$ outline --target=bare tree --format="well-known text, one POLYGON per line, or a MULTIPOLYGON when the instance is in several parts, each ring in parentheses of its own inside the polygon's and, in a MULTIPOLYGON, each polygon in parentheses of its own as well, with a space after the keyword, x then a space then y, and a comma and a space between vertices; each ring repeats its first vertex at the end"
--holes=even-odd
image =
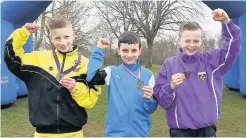
MULTIPOLYGON (((117 21, 121 20, 123 24, 124 29, 128 29, 126 28, 131 25, 134 31, 139 31, 144 38, 146 38, 147 43, 149 52, 148 53, 148 61, 147 66, 150 67, 152 66, 152 55, 153 43, 155 38, 157 34, 160 30, 164 30, 168 31, 169 30, 176 31, 179 25, 184 21, 192 20, 199 17, 196 16, 201 14, 197 7, 196 9, 197 2, 192 1, 170 0, 164 1, 121 1, 115 2, 117 1, 112 1, 100 2, 109 10, 100 10, 105 17, 104 19, 107 21, 110 26, 113 26, 114 20, 117 21), (109 17, 114 17, 111 21, 109 17), (119 19, 120 20, 116 20, 116 18, 119 19)), ((116 33, 117 27, 112 27, 112 32, 116 33)), ((117 23, 116 26, 120 26, 117 23)))
POLYGON ((138 1, 124 2, 124 6, 126 7, 128 15, 129 18, 132 22, 139 30, 143 35, 146 38, 149 52, 148 53, 148 57, 147 67, 152 67, 152 55, 153 43, 158 31, 163 29, 176 31, 178 26, 184 21, 188 21, 189 20, 188 16, 194 15, 197 13, 199 13, 193 2, 177 0, 169 0, 165 1, 156 1, 158 2, 150 1, 138 1))
POLYGON ((102 1, 99 3, 94 2, 95 7, 98 9, 99 13, 98 13, 100 18, 108 25, 104 28, 115 36, 115 38, 118 38, 121 33, 125 31, 137 31, 137 28, 133 25, 128 17, 126 10, 127 11, 122 2, 116 1, 102 1))
POLYGON ((83 31, 83 27, 84 28, 88 18, 90 14, 90 9, 93 7, 87 3, 85 3, 78 1, 72 0, 74 1, 68 1, 64 0, 62 1, 53 1, 49 7, 42 13, 38 20, 39 21, 41 25, 40 30, 35 36, 35 50, 42 49, 51 49, 52 44, 51 43, 48 36, 49 36, 49 30, 47 24, 47 20, 49 20, 55 16, 58 15, 62 15, 68 17, 71 22, 76 36, 75 43, 81 51, 82 50, 88 49, 90 42, 88 39, 90 36, 90 32, 93 32, 89 29, 87 32, 83 31))
POLYGON ((45 17, 46 12, 44 11, 41 15, 41 20, 40 31, 40 35, 38 40, 37 37, 37 32, 35 33, 35 37, 34 50, 38 50, 41 45, 42 42, 44 38, 45 27, 45 23, 46 15, 45 17))

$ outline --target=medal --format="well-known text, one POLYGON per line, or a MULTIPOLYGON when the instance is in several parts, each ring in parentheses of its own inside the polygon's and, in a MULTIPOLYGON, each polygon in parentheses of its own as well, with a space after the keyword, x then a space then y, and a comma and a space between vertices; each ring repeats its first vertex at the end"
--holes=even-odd
POLYGON ((124 66, 125 69, 133 76, 137 79, 137 84, 136 85, 138 89, 142 89, 142 88, 144 85, 144 83, 140 78, 141 66, 139 69, 138 73, 138 77, 124 66))
POLYGON ((56 80, 59 82, 63 77, 64 75, 62 73, 58 73, 56 76, 56 80))
POLYGON ((138 89, 142 89, 144 85, 144 82, 142 80, 138 79, 137 83, 137 87, 138 89))
POLYGON ((188 71, 182 73, 184 74, 186 79, 188 79, 190 76, 190 72, 188 71))
POLYGON ((196 61, 196 67, 193 69, 194 68, 190 69, 186 68, 186 66, 184 62, 183 63, 182 59, 180 59, 181 61, 181 63, 183 67, 186 71, 183 72, 183 74, 184 74, 186 79, 188 79, 190 76, 192 72, 196 71, 199 66, 198 63, 198 61, 196 61))

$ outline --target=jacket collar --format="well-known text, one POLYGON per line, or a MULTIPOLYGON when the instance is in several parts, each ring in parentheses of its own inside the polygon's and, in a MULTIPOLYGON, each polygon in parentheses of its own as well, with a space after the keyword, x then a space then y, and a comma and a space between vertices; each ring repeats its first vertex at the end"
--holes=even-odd
POLYGON ((189 63, 195 63, 196 61, 200 56, 201 51, 200 53, 199 51, 193 55, 188 55, 185 53, 184 53, 182 48, 180 48, 178 52, 178 56, 184 61, 182 62, 189 63))

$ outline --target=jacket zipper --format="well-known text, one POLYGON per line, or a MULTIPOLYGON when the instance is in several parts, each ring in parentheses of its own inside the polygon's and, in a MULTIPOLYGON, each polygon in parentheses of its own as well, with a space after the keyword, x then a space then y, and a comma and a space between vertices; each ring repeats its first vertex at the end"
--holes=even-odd
MULTIPOLYGON (((57 133, 60 133, 59 124, 59 107, 60 97, 60 93, 58 89, 57 100, 57 133)), ((65 62, 66 54, 67 53, 63 54, 63 60, 61 69, 60 73, 61 72, 62 74, 64 66, 65 62)))

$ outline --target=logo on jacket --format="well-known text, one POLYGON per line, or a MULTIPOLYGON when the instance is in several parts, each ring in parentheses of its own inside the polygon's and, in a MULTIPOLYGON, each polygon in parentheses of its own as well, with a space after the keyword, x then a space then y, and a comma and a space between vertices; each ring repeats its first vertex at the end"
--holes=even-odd
POLYGON ((118 75, 115 76, 120 79, 120 76, 118 75))
POLYGON ((201 80, 201 81, 205 81, 207 78, 206 72, 198 72, 198 75, 201 80))
POLYGON ((80 61, 79 64, 78 62, 78 60, 75 60, 73 63, 75 66, 77 63, 78 63, 78 65, 82 64, 81 63, 80 61))
POLYGON ((50 65, 49 70, 52 71, 53 69, 52 65, 51 67, 50 65))
POLYGON ((80 66, 81 62, 79 62, 79 64, 78 61, 79 60, 74 60, 73 65, 75 66, 77 64, 78 63, 78 65, 78 67, 73 71, 76 72, 80 72, 78 71, 82 68, 80 66))

